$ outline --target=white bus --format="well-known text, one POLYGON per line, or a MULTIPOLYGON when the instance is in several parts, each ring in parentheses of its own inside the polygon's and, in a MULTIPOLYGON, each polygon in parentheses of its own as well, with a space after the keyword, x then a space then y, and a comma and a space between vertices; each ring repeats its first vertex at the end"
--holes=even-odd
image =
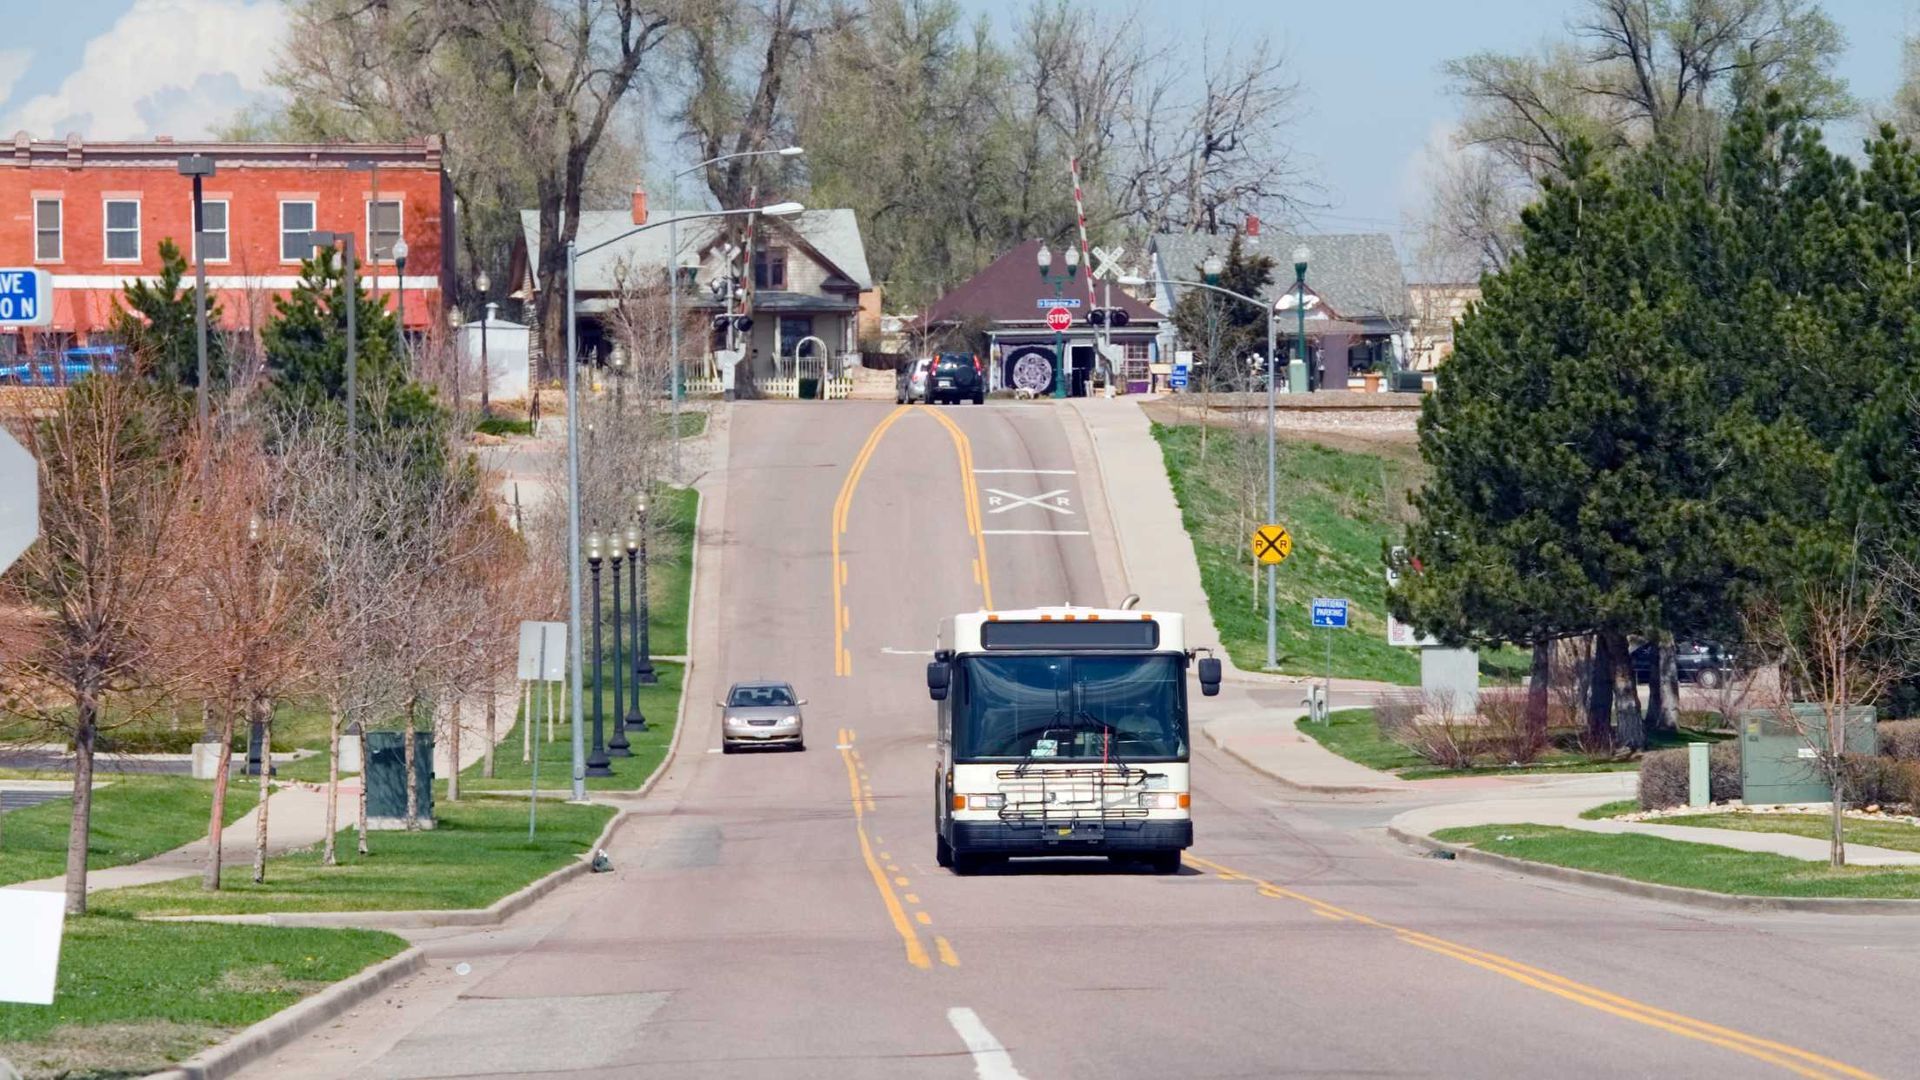
POLYGON ((1182 851, 1191 844, 1187 670, 1193 663, 1204 696, 1218 694, 1222 665, 1211 656, 1197 660, 1186 648, 1182 614, 1128 610, 1058 607, 955 615, 942 622, 927 679, 930 696, 938 703, 935 811, 938 863, 960 873, 1012 856, 1095 855, 1144 860, 1163 873, 1178 872, 1182 851))

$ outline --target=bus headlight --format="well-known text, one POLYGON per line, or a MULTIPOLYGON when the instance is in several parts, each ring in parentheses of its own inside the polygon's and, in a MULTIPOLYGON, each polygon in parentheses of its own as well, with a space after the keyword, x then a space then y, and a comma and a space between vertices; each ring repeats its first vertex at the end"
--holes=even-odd
POLYGON ((1005 795, 997 794, 976 794, 967 796, 967 808, 971 810, 997 810, 1003 807, 1005 803, 1005 795))
POLYGON ((1165 810, 1186 809, 1190 804, 1190 795, 1184 792, 1144 792, 1140 794, 1141 807, 1152 810, 1165 810))

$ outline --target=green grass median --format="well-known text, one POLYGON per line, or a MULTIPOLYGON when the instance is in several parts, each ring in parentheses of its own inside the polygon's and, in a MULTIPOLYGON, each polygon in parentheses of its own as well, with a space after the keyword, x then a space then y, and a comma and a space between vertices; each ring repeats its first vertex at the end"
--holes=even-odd
MULTIPOLYGON (((1296 729, 1331 751, 1354 762, 1410 780, 1479 776, 1635 771, 1640 766, 1637 757, 1618 761, 1610 755, 1590 755, 1562 745, 1549 746, 1535 761, 1524 765, 1480 764, 1464 769, 1446 768, 1433 765, 1412 750, 1382 733, 1371 708, 1333 711, 1325 724, 1302 717, 1296 721, 1296 729)), ((1653 733, 1649 750, 1680 746, 1697 741, 1715 741, 1726 736, 1682 728, 1676 733, 1653 733)))
POLYGON ((137 1076, 163 1069, 329 985, 401 952, 407 944, 395 935, 373 932, 145 922, 93 915, 67 922, 54 1005, 0 1004, 0 1054, 28 1077, 60 1077, 66 1080, 137 1076))
POLYGON ((93 903, 101 912, 131 915, 172 915, 381 910, 433 910, 483 908, 563 866, 590 848, 614 812, 613 807, 544 801, 539 808, 537 836, 529 842, 526 802, 488 799, 435 804, 436 828, 417 832, 385 831, 369 834, 370 856, 357 855, 351 828, 339 832, 337 867, 322 866, 318 848, 284 854, 270 861, 265 884, 253 884, 249 865, 230 866, 217 893, 202 892, 197 878, 99 893, 93 903))
MULTIPOLYGON (((89 869, 98 870, 142 861, 205 837, 211 809, 212 784, 183 777, 126 775, 104 780, 94 790, 89 832, 89 869)), ((64 875, 72 809, 71 799, 64 797, 0 815, 0 885, 64 875)), ((224 818, 229 824, 252 808, 257 798, 257 786, 236 776, 226 799, 224 818)))
POLYGON ((1558 827, 1526 824, 1502 824, 1440 830, 1433 838, 1520 859, 1654 883, 1735 895, 1825 898, 1920 898, 1920 868, 1847 867, 1835 870, 1820 862, 1638 834, 1599 834, 1558 827))
MULTIPOLYGON (((1786 814, 1721 813, 1660 817, 1655 824, 1715 828, 1737 831, 1787 834, 1825 841, 1831 837, 1831 820, 1824 814, 1786 814)), ((1920 852, 1920 827, 1896 821, 1879 821, 1848 817, 1844 820, 1843 831, 1846 842, 1894 850, 1920 852)))

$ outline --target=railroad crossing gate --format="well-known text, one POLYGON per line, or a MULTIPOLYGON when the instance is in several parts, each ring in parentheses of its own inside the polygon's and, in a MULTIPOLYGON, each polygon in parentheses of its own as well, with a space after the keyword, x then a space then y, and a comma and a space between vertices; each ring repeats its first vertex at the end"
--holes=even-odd
POLYGON ((1281 563, 1290 555, 1293 545, 1290 534, 1284 526, 1276 524, 1266 524, 1258 527, 1252 535, 1251 545, 1253 553, 1258 562, 1271 565, 1281 563))

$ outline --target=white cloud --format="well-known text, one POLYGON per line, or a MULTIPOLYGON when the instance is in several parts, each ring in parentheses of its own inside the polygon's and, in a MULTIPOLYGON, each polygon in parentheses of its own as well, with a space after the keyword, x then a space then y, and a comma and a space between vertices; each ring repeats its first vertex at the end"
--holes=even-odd
POLYGON ((14 49, 12 50, 0 50, 0 103, 4 103, 8 98, 13 87, 31 64, 33 54, 29 49, 14 49))
MULTIPOLYGON (((286 16, 279 0, 135 0, 123 16, 85 46, 80 65, 55 90, 24 102, 0 120, 0 136, 24 129, 41 138, 60 138, 72 130, 92 139, 137 139, 166 133, 183 139, 203 136, 247 104, 270 93, 265 71, 286 30, 286 16)), ((10 85, 6 53, 0 53, 0 102, 10 85)))

